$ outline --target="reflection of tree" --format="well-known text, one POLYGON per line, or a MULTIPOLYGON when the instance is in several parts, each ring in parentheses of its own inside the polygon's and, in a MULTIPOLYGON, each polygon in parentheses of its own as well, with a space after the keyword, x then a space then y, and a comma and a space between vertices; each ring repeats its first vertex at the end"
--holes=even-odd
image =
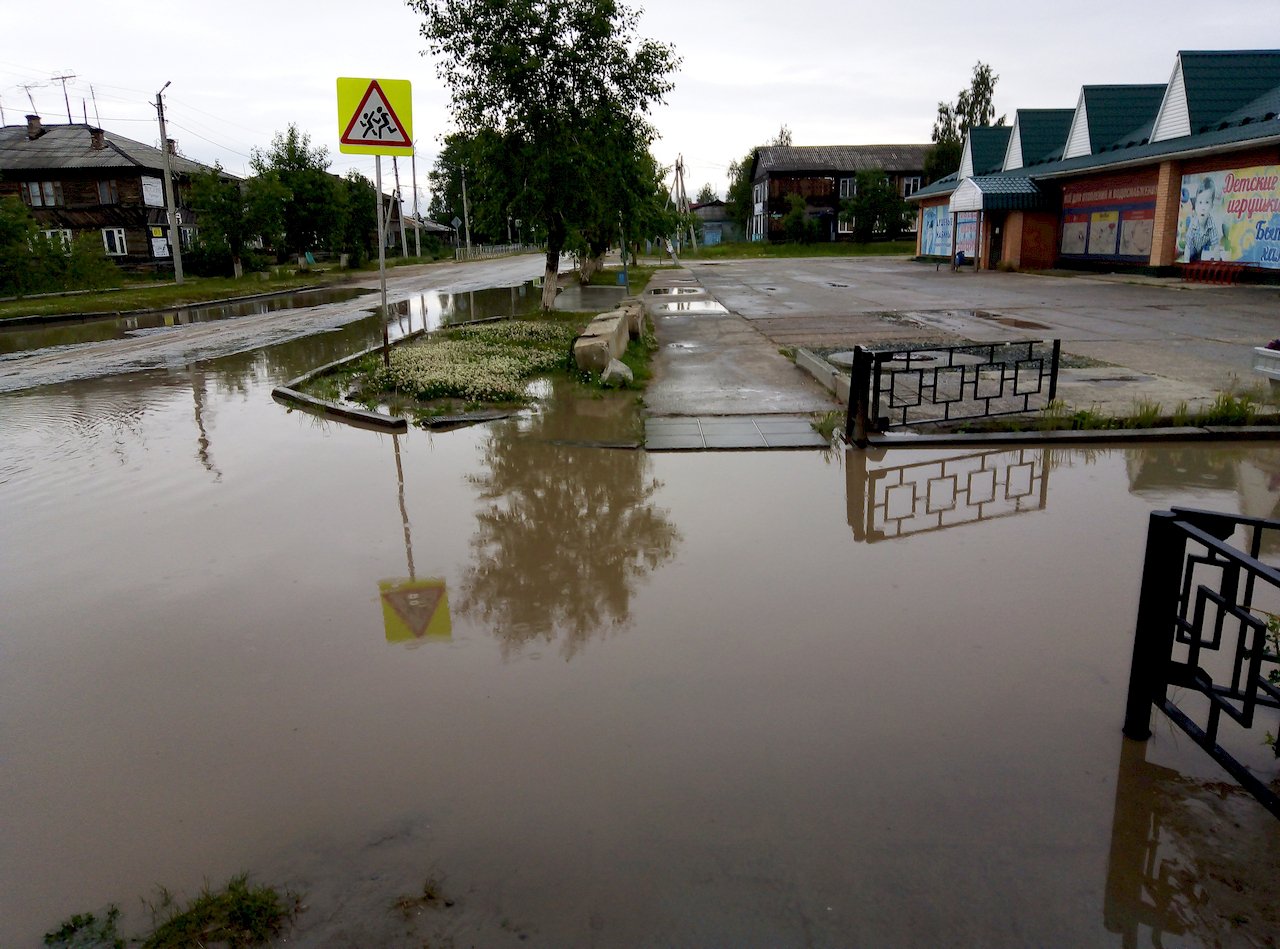
POLYGON ((488 473, 471 478, 484 504, 472 544, 475 560, 464 577, 457 611, 484 620, 503 641, 504 650, 515 650, 540 639, 550 643, 563 635, 564 657, 571 658, 591 637, 628 624, 631 598, 640 579, 672 558, 680 535, 663 510, 650 502, 662 483, 648 477, 649 458, 641 451, 583 446, 583 439, 614 440, 632 422, 633 400, 552 400, 542 414, 496 425, 482 450, 488 473), (560 441, 559 432, 573 433, 578 443, 560 441))

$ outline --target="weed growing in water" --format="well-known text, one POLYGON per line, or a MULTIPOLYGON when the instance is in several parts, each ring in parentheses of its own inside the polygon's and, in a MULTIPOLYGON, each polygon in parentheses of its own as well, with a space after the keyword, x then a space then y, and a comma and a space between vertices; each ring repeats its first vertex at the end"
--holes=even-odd
POLYGON ((830 441, 837 430, 843 427, 845 420, 845 412, 837 410, 831 410, 818 417, 811 423, 815 431, 825 439, 830 441))
POLYGON ((85 949, 107 947, 111 949, 125 949, 126 941, 118 931, 117 924, 120 913, 118 906, 112 904, 107 908, 105 918, 100 920, 92 913, 74 914, 62 923, 58 929, 45 933, 43 940, 44 945, 69 949, 83 947, 85 949))

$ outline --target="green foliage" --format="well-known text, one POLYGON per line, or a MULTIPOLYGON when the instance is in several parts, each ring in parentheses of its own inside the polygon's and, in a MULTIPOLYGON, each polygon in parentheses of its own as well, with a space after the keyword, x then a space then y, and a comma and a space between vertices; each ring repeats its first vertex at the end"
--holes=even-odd
POLYGON ((729 218, 744 229, 753 213, 752 190, 751 175, 759 149, 754 147, 744 157, 742 161, 735 161, 730 163, 728 174, 730 182, 726 194, 726 204, 729 218))
POLYGON ((783 218, 783 228, 787 241, 806 244, 816 242, 819 238, 819 222, 808 214, 805 199, 798 194, 793 193, 787 195, 789 210, 783 218))
POLYGON ((309 135, 300 131, 295 124, 290 124, 286 132, 276 134, 266 152, 255 148, 250 165, 257 177, 273 177, 288 193, 289 199, 284 203, 281 216, 282 250, 290 254, 302 254, 308 250, 332 248, 332 234, 340 229, 337 181, 328 173, 329 161, 327 149, 323 146, 312 147, 309 135))
POLYGON ((704 183, 699 190, 694 200, 695 203, 704 204, 718 200, 718 195, 714 187, 711 183, 704 183))
MULTIPOLYGON (((350 255, 349 266, 360 267, 365 261, 377 258, 377 209, 378 199, 374 183, 354 169, 350 169, 345 177, 335 185, 335 202, 337 210, 334 221, 331 242, 336 251, 350 255)), ((440 245, 429 237, 423 241, 424 253, 440 245)))
POLYGON ((995 119, 993 100, 995 87, 999 77, 993 73, 990 66, 979 61, 975 65, 969 86, 958 93, 954 103, 939 101, 931 138, 935 145, 926 156, 924 172, 929 180, 935 180, 957 170, 961 159, 964 140, 970 127, 992 125, 1001 126, 1005 124, 1005 115, 995 119))
POLYGON ((68 246, 59 239, 43 236, 31 212, 16 198, 0 198, 0 295, 19 295, 66 290, 99 289, 117 285, 122 281, 118 269, 106 258, 99 236, 92 232, 82 233, 68 246))
MULTIPOLYGON (((586 241, 617 232, 618 212, 626 218, 630 203, 648 190, 643 159, 654 134, 646 113, 673 88, 669 76, 679 62, 670 46, 636 36, 639 13, 611 0, 410 0, 410 6, 424 16, 421 32, 438 61, 438 77, 450 89, 452 115, 462 135, 474 139, 493 134, 500 147, 485 147, 494 193, 485 200, 502 211, 503 231, 508 212, 546 232, 548 271, 555 267, 573 231, 586 241)), ((544 290, 544 306, 550 307, 555 287, 544 290)))
POLYGON ((485 323, 452 329, 410 345, 398 347, 391 352, 389 369, 380 364, 370 377, 366 393, 386 393, 426 402, 441 399, 459 399, 469 403, 523 404, 526 400, 526 384, 530 377, 568 366, 570 345, 580 328, 580 321, 538 320, 485 323))
POLYGON ((1256 418, 1258 407, 1252 396, 1247 393, 1222 392, 1218 394, 1213 403, 1197 417, 1200 425, 1245 425, 1252 424, 1256 418))
POLYGON ((815 431, 827 440, 831 440, 837 430, 842 430, 846 420, 846 413, 841 410, 833 410, 825 413, 815 419, 812 424, 815 431))
POLYGON ((282 238, 286 209, 293 197, 274 170, 263 170, 245 182, 229 178, 218 164, 211 171, 193 175, 191 181, 191 205, 199 216, 201 249, 194 255, 192 272, 208 275, 241 275, 248 242, 260 237, 266 246, 278 246, 282 238))
POLYGON ((891 240, 897 240, 904 228, 909 209, 906 203, 883 172, 879 170, 857 172, 855 196, 841 203, 840 219, 853 223, 855 240, 867 243, 879 234, 891 240))
POLYGON ((105 918, 99 920, 93 913, 75 914, 64 921, 58 929, 45 933, 43 939, 43 945, 71 949, 125 949, 126 941, 118 931, 117 924, 120 913, 119 907, 113 904, 107 908, 105 918))
POLYGON ((223 943, 232 948, 262 945, 279 934, 292 914, 279 892, 268 886, 249 886, 245 874, 231 879, 222 891, 205 890, 183 908, 177 909, 170 893, 162 889, 160 903, 152 909, 160 921, 151 934, 141 941, 142 949, 167 949, 223 943))
POLYGON ((1162 412, 1162 404, 1146 399, 1135 399, 1129 414, 1124 420, 1124 427, 1143 429, 1156 427, 1161 418, 1162 412))

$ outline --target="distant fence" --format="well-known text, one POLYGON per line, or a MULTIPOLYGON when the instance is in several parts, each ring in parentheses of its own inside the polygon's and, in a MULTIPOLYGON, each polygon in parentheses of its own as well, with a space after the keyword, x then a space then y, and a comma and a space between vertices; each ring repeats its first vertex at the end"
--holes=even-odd
POLYGON ((865 447, 868 434, 893 427, 1021 413, 1043 408, 1055 398, 1060 354, 1060 340, 1050 340, 950 346, 920 346, 875 350, 860 346, 854 348, 846 432, 847 441, 865 447))
POLYGON ((1176 508, 1150 514, 1124 726, 1124 735, 1140 742, 1150 737, 1152 708, 1159 708, 1276 817, 1280 818, 1280 796, 1243 761, 1259 754, 1267 727, 1254 727, 1259 711, 1273 728, 1280 699, 1280 572, 1258 559, 1264 550, 1274 552, 1280 545, 1280 521, 1206 511, 1176 508), (1227 543, 1241 530, 1248 539, 1247 551, 1227 543))
POLYGON ((455 260, 459 261, 491 258, 524 253, 539 252, 543 251, 543 246, 538 244, 530 244, 512 243, 508 244, 482 245, 478 244, 470 247, 462 246, 455 248, 455 260))

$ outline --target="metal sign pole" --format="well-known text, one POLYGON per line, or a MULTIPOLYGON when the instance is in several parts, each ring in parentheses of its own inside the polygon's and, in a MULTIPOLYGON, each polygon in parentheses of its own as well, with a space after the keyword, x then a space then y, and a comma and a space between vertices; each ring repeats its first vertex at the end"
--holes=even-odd
POLYGON ((381 155, 375 155, 375 186, 377 194, 377 214, 378 248, 381 301, 380 315, 383 343, 383 365, 389 369, 389 339, 387 321, 387 302, 384 217, 382 196, 381 155))

